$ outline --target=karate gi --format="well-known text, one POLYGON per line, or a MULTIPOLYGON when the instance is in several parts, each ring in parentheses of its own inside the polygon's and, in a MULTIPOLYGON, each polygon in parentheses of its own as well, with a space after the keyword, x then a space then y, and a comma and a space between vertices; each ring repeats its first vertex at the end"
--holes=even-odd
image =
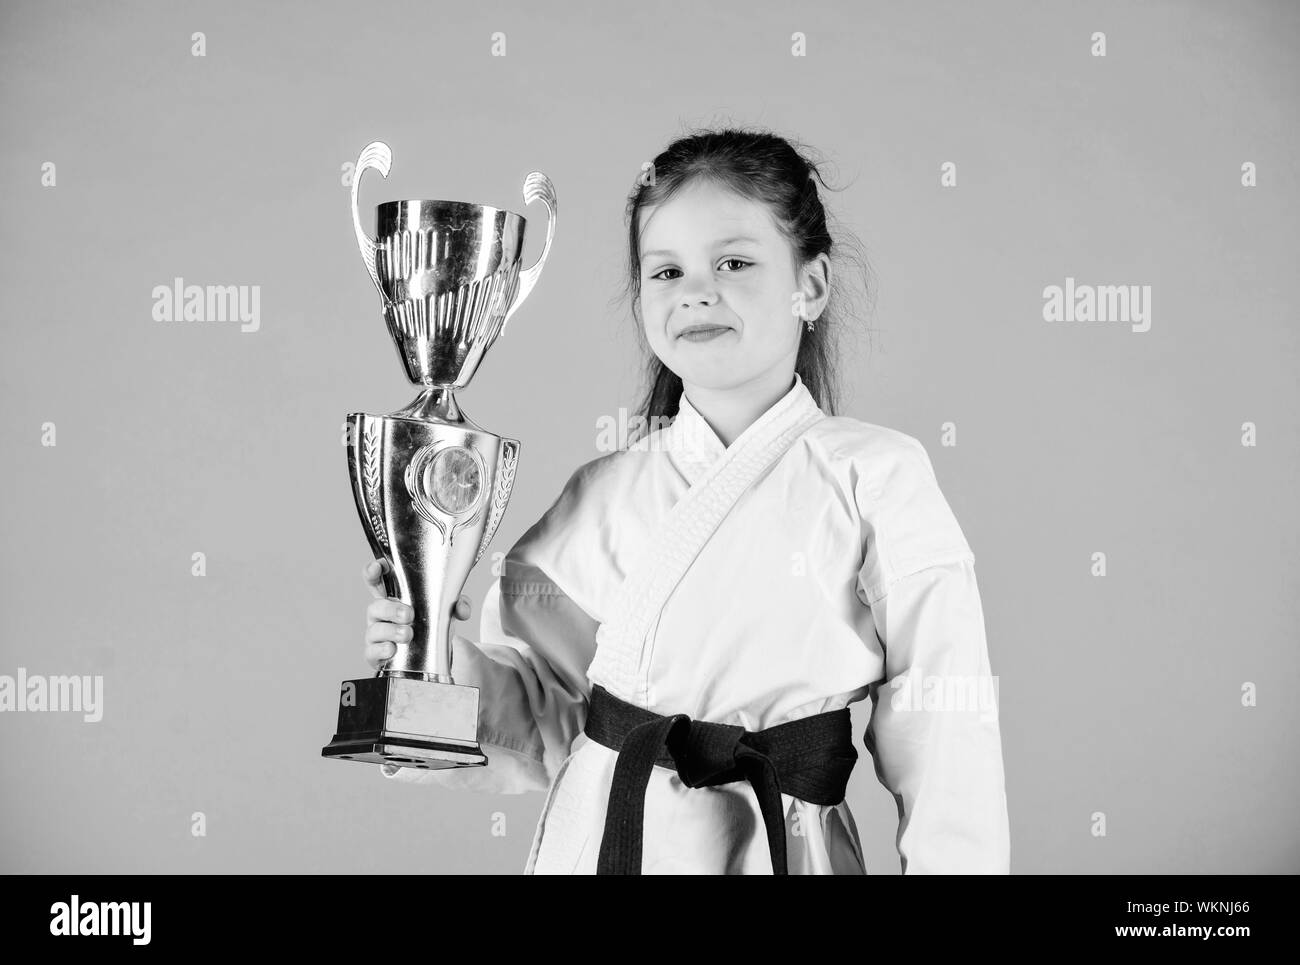
MULTIPOLYGON (((991 673, 972 552, 939 487, 926 449, 911 435, 848 417, 825 417, 797 373, 794 386, 727 448, 683 394, 677 419, 629 448, 594 459, 576 470, 553 505, 512 547, 481 608, 479 640, 454 635, 452 669, 455 681, 480 688, 480 741, 490 760, 486 767, 431 770, 383 766, 385 778, 506 793, 547 793, 524 873, 595 873, 617 754, 582 733, 592 684, 649 710, 759 730, 870 698, 873 710, 863 738, 878 778, 895 798, 899 816, 897 845, 904 873, 1009 873, 1010 845, 1000 734, 996 713, 933 706, 919 696, 932 676, 988 679, 991 673), (616 593, 630 573, 647 573, 671 510, 680 533, 704 526, 722 465, 757 465, 770 456, 776 462, 751 481, 664 599, 616 593)), ((642 872, 770 875, 772 861, 756 796, 748 782, 689 788, 672 769, 655 766, 645 797, 642 872)), ((815 806, 783 793, 789 874, 866 874, 859 836, 847 803, 815 806)))

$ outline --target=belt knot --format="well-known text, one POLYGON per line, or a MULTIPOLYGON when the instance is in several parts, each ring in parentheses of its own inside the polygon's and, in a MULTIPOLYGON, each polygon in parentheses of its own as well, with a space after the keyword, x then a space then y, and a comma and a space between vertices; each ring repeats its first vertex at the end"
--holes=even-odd
POLYGON ((743 743, 748 733, 742 726, 695 720, 686 715, 672 715, 672 723, 664 743, 675 764, 676 771, 683 783, 692 788, 709 787, 745 779, 750 770, 744 764, 755 751, 743 743))

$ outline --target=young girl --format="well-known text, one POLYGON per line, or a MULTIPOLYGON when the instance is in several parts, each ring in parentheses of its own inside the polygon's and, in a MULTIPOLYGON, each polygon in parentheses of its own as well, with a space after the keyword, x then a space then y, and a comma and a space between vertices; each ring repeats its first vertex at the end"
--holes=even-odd
MULTIPOLYGON (((933 698, 933 682, 990 682, 990 670, 973 554, 944 497, 923 444, 899 431, 833 414, 831 350, 838 287, 832 285, 832 242, 812 163, 779 136, 727 129, 681 138, 663 152, 629 199, 630 284, 635 318, 654 356, 643 415, 653 429, 632 445, 578 467, 551 508, 511 549, 483 604, 479 641, 453 636, 454 680, 480 689, 480 741, 490 760, 486 767, 430 770, 382 766, 386 778, 509 793, 548 792, 524 873, 866 874, 861 844, 843 793, 856 756, 847 705, 870 697, 873 710, 863 738, 879 779, 898 803, 898 848, 904 873, 1009 873, 1009 832, 997 714, 933 698)), ((409 638, 410 609, 382 594, 382 559, 368 566, 367 659, 378 668, 409 638)))

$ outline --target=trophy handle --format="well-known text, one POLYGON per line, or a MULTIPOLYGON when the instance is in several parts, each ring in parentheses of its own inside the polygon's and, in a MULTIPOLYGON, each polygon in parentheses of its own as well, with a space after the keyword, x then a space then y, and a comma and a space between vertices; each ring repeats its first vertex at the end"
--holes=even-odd
POLYGON ((551 248, 556 220, 556 197, 553 185, 549 178, 543 173, 534 171, 527 175, 523 188, 523 195, 526 206, 537 200, 542 200, 548 210, 548 221, 546 241, 543 250, 534 264, 520 272, 516 294, 502 322, 502 326, 499 334, 504 334, 506 326, 511 317, 527 298, 540 276, 542 268, 551 248))
POLYGON ((360 219, 358 203, 359 186, 363 173, 369 169, 375 169, 386 179, 391 167, 392 156, 390 148, 383 141, 375 141, 368 145, 360 155, 353 176, 351 188, 351 205, 354 228, 358 244, 367 269, 386 306, 390 304, 379 279, 376 268, 376 256, 377 246, 363 230, 360 219))

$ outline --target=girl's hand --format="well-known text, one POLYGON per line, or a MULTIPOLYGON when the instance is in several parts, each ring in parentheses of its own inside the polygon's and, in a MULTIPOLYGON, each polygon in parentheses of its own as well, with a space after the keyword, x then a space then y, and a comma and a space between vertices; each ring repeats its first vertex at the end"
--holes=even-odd
MULTIPOLYGON (((365 637, 365 658, 375 671, 396 654, 396 643, 409 643, 412 637, 413 609, 398 599, 385 596, 383 577, 391 568, 387 560, 382 557, 366 565, 363 571, 363 580, 374 598, 366 609, 368 625, 365 637)), ((454 619, 464 621, 470 619, 471 605, 468 596, 462 594, 453 613, 454 619)))

